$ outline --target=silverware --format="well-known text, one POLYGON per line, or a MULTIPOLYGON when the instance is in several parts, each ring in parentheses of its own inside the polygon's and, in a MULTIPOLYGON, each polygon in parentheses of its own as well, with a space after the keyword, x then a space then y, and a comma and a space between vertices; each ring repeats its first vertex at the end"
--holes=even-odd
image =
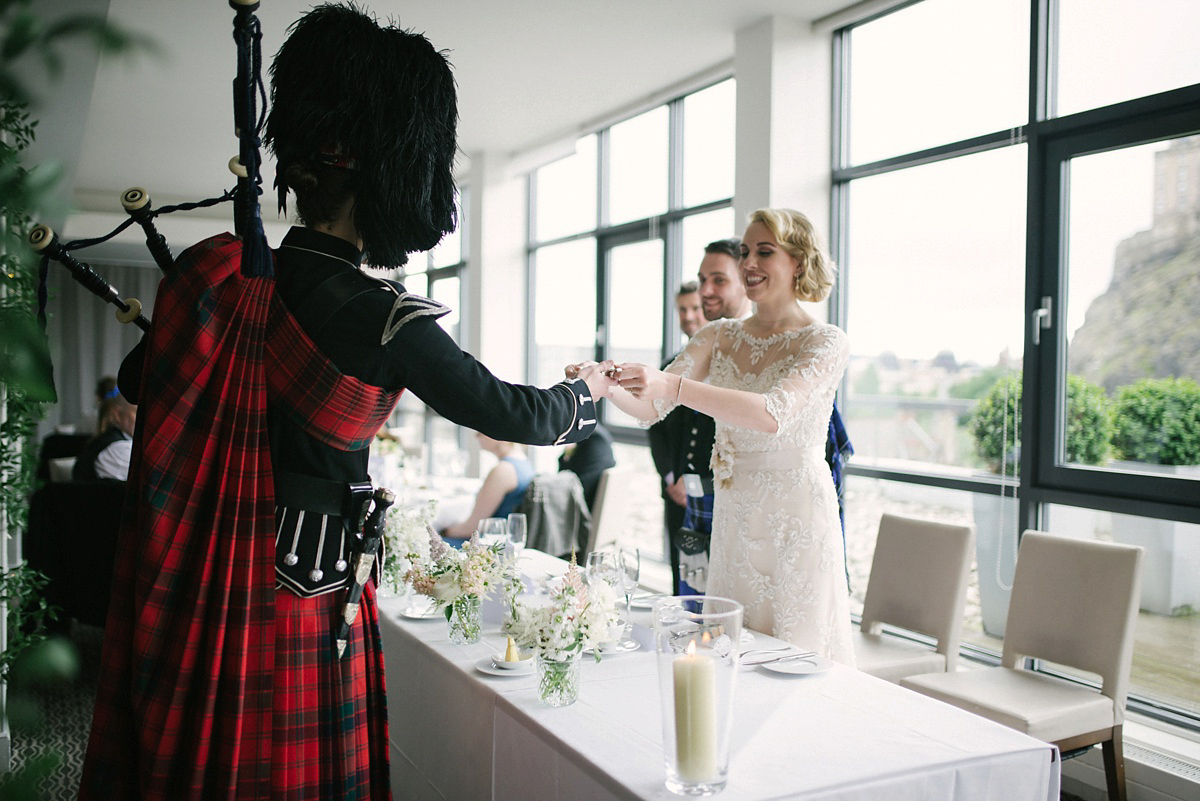
POLYGON ((779 653, 792 650, 794 646, 789 645, 778 648, 752 648, 741 652, 740 656, 745 657, 750 654, 767 653, 779 653))
POLYGON ((794 660, 808 660, 816 656, 815 651, 800 651, 793 653, 788 653, 758 661, 750 662, 743 662, 742 664, 748 666, 756 666, 794 660))

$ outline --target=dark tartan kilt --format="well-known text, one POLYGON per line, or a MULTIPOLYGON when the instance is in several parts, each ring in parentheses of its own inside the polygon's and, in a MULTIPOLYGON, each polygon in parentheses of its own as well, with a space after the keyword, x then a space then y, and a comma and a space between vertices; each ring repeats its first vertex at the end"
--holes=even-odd
POLYGON ((337 592, 304 599, 282 588, 276 591, 276 638, 272 772, 272 801, 389 801, 390 791, 384 663, 373 584, 366 586, 358 618, 352 629, 344 658, 337 660, 332 635, 346 594, 337 592))

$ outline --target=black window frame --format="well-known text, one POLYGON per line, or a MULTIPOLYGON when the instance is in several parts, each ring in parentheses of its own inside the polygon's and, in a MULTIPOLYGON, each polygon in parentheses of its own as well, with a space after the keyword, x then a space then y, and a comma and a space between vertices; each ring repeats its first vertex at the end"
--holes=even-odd
MULTIPOLYGON (((848 164, 850 34, 853 29, 922 1, 910 0, 833 31, 833 95, 830 246, 843 275, 830 301, 831 321, 844 325, 850 300, 844 289, 846 273, 854 269, 852 255, 847 253, 849 193, 855 179, 1012 145, 1027 145, 1026 247, 1021 442, 1029 444, 1021 449, 1019 477, 958 477, 936 472, 847 464, 847 474, 992 495, 1016 495, 1019 501, 1018 531, 1041 528, 1046 504, 1057 504, 1190 523, 1200 523, 1200 483, 1193 479, 1095 469, 1061 463, 1061 432, 1065 389, 1065 346, 1058 334, 1065 324, 1065 210, 1068 163, 1074 157, 1200 133, 1200 83, 1060 117, 1054 116, 1055 44, 1057 0, 1029 0, 1030 18, 1028 121, 1023 125, 869 163, 848 164), (1034 320, 1046 297, 1051 298, 1051 326, 1034 345, 1034 320)), ((1127 703, 1129 710, 1200 732, 1200 714, 1131 694, 1127 703)), ((969 644, 964 654, 997 665, 999 653, 969 644)), ((1062 677, 1086 684, 1075 676, 1062 677)))

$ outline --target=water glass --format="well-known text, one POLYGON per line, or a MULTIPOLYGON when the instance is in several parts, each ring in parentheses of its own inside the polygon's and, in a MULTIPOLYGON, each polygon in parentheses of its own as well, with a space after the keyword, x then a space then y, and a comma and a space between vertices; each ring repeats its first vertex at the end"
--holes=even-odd
POLYGON ((507 519, 499 517, 490 517, 482 519, 477 528, 479 536, 480 542, 485 545, 503 544, 507 542, 507 519))
POLYGON ((640 578, 640 550, 636 548, 621 548, 618 555, 619 567, 618 577, 619 585, 625 596, 627 609, 627 616, 631 614, 631 599, 638 586, 640 578))
POLYGON ((678 596, 659 599, 654 608, 654 631, 662 716, 666 788, 675 794, 697 796, 711 795, 723 790, 727 782, 734 695, 739 661, 739 645, 744 611, 741 604, 730 599, 712 596, 678 596))
POLYGON ((601 579, 614 588, 618 586, 619 580, 619 569, 615 554, 608 551, 593 551, 586 556, 586 573, 588 584, 601 579))
POLYGON ((527 516, 523 513, 511 513, 507 519, 507 527, 508 541, 515 561, 520 559, 527 540, 527 516))

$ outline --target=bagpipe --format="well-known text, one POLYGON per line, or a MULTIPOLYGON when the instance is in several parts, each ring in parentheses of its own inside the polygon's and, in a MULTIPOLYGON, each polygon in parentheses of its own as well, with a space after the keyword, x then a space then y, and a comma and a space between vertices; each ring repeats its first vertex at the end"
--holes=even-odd
POLYGON ((229 168, 237 177, 236 186, 218 197, 154 209, 149 194, 141 187, 132 187, 121 194, 121 203, 129 217, 105 236, 66 242, 60 241, 53 230, 45 225, 36 225, 28 235, 28 243, 40 257, 38 295, 38 321, 44 332, 46 325, 48 265, 51 260, 65 266, 75 280, 102 300, 116 307, 116 319, 123 323, 133 323, 145 332, 150 328, 150 320, 142 314, 142 303, 135 298, 122 299, 118 290, 86 263, 75 258, 71 253, 108 241, 136 223, 143 229, 150 254, 163 273, 169 276, 174 268, 174 259, 167 241, 158 231, 154 221, 159 215, 211 206, 230 201, 234 202, 234 230, 243 243, 241 270, 246 275, 270 275, 272 271, 271 257, 262 226, 259 198, 261 191, 261 132, 265 121, 266 93, 262 78, 261 27, 256 14, 260 4, 257 0, 228 0, 234 12, 233 32, 237 53, 237 72, 233 82, 235 133, 239 142, 239 154, 229 161, 229 168))

